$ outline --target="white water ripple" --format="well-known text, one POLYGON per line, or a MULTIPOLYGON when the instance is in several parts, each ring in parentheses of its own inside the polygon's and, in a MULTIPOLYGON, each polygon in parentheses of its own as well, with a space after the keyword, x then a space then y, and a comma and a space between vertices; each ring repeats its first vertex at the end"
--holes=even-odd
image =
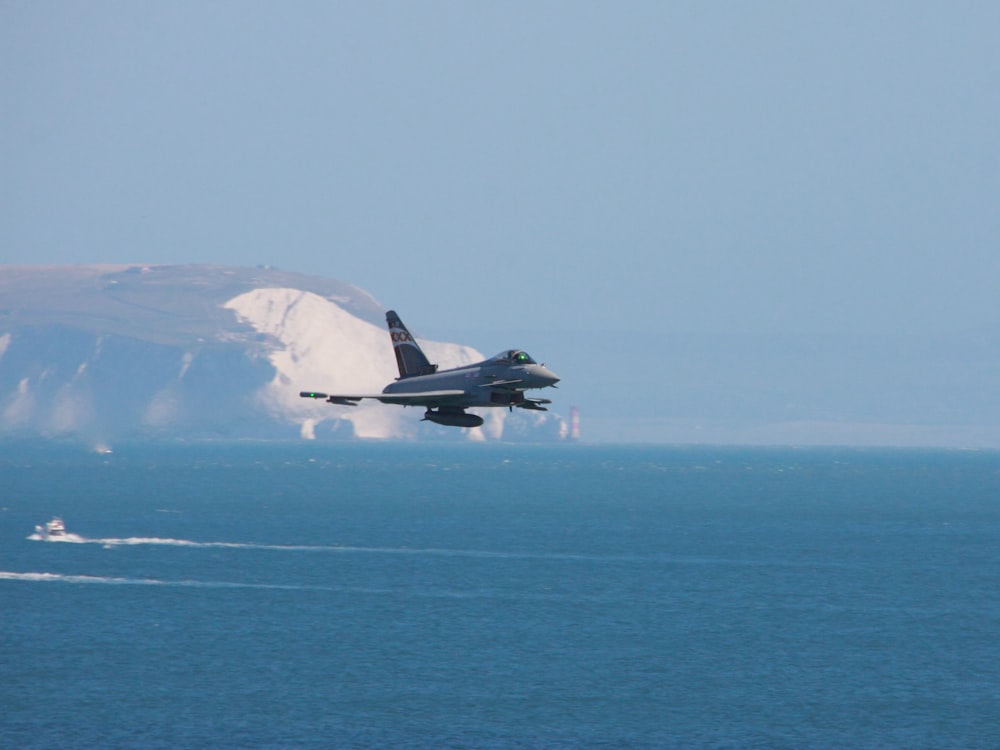
POLYGON ((83 544, 94 544, 109 548, 124 546, 155 545, 194 548, 212 548, 312 552, 357 553, 378 554, 445 556, 514 559, 563 559, 572 560, 621 558, 634 559, 633 555, 609 556, 568 553, 537 553, 513 551, 509 552, 482 550, 435 548, 385 547, 374 547, 343 545, 316 545, 272 544, 245 542, 203 541, 169 538, 146 537, 104 538, 91 538, 69 533, 58 536, 48 536, 36 533, 27 537, 28 540, 56 543, 83 544))
POLYGON ((338 587, 294 584, 276 584, 229 582, 225 581, 171 580, 151 578, 139 578, 112 576, 100 576, 43 572, 24 572, 0 571, 0 580, 35 582, 56 582, 84 584, 134 585, 184 587, 207 588, 234 588, 249 589, 308 590, 339 591, 338 587))
POLYGON ((236 589, 323 592, 339 594, 355 594, 426 599, 476 599, 518 601, 560 601, 601 598, 593 595, 576 595, 553 592, 532 593, 495 591, 490 589, 458 590, 448 588, 416 590, 375 587, 312 584, 282 584, 182 579, 174 580, 117 576, 102 576, 45 572, 28 572, 0 571, 0 581, 16 581, 38 583, 57 583, 221 589, 236 589))

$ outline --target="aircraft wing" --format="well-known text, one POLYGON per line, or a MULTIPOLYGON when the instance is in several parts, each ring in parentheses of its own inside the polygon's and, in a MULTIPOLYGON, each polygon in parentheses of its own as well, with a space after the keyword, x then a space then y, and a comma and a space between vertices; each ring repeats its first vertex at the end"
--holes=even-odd
POLYGON ((407 406, 421 406, 432 407, 456 405, 461 407, 466 398, 464 390, 439 390, 408 393, 388 393, 345 395, 306 391, 300 392, 300 397, 306 398, 321 399, 329 403, 338 405, 355 406, 363 399, 371 399, 378 400, 383 403, 407 406))

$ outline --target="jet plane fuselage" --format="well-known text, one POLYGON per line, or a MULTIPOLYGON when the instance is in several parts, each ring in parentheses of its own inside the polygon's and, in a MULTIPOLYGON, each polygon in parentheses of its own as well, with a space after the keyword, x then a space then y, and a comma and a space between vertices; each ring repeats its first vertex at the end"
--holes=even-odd
POLYGON ((431 391, 462 391, 464 395, 454 397, 454 405, 469 407, 509 406, 524 403, 524 390, 554 385, 560 380, 555 374, 519 350, 510 350, 485 361, 424 375, 402 377, 383 388, 383 393, 389 395, 413 394, 431 391))
POLYGON ((395 311, 387 311, 386 318, 400 377, 385 387, 380 394, 330 394, 313 391, 300 391, 302 398, 321 399, 338 406, 355 406, 363 399, 375 399, 387 404, 426 407, 424 419, 447 426, 474 427, 484 424, 481 416, 466 413, 464 409, 472 407, 506 407, 545 411, 545 404, 551 403, 549 399, 525 397, 525 390, 553 386, 560 380, 557 376, 522 350, 509 349, 481 362, 441 371, 437 365, 430 363, 395 311))

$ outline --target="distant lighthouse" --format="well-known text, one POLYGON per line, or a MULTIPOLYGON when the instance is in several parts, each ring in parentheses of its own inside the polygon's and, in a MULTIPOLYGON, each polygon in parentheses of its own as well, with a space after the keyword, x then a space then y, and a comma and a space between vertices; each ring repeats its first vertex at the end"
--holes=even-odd
POLYGON ((572 406, 570 410, 570 422, 569 439, 573 441, 578 441, 580 438, 579 421, 579 410, 576 406, 572 406))

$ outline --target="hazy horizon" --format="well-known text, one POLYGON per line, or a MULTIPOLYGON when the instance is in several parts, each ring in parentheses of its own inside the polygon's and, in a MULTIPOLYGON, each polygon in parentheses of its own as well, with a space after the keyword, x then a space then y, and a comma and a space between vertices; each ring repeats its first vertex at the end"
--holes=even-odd
MULTIPOLYGON (((874 340, 995 341, 999 330, 1000 103, 997 99, 999 6, 988 2, 806 5, 776 1, 751 5, 632 2, 621 4, 294 3, 281 5, 235 2, 136 4, 115 0, 82 4, 6 3, 0 11, 0 171, 0 264, 132 263, 265 265, 343 280, 364 289, 425 335, 491 351, 522 345, 564 376, 563 391, 611 435, 694 434, 677 388, 700 379, 737 408, 772 403, 733 378, 717 380, 718 351, 691 349, 681 361, 667 344, 681 337, 742 341, 802 336, 874 340)), ((900 359, 892 349, 841 375, 863 404, 877 404, 929 369, 933 388, 911 389, 896 422, 975 436, 1000 430, 988 405, 980 417, 969 416, 989 397, 995 360, 976 358, 977 343, 944 357, 921 343, 900 359), (958 401, 959 424, 929 420, 943 401, 958 401)), ((797 380, 811 378, 817 393, 836 378, 802 352, 789 372, 779 352, 763 352, 776 385, 794 391, 797 380)), ((829 425, 869 424, 881 407, 856 412, 834 398, 822 411, 829 425)), ((730 435, 746 434, 741 412, 730 435)))

